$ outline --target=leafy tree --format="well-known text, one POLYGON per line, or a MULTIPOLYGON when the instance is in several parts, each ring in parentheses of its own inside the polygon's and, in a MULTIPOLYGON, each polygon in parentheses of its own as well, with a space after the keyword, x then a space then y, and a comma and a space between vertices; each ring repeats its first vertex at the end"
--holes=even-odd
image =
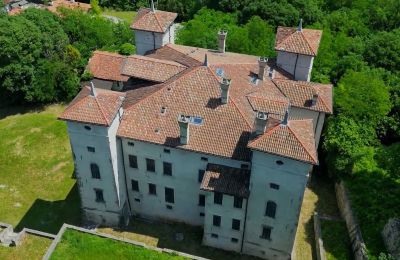
POLYGON ((123 55, 130 55, 135 53, 136 51, 136 49, 134 45, 129 43, 125 43, 120 46, 119 53, 123 55))
POLYGON ((344 115, 348 116, 356 120, 363 120, 367 124, 375 126, 377 122, 388 114, 392 106, 391 105, 389 91, 382 79, 377 74, 370 70, 366 71, 358 72, 351 71, 345 74, 339 83, 335 93, 336 96, 335 101, 339 111, 344 115))
POLYGON ((99 15, 101 12, 101 8, 99 6, 99 1, 97 0, 90 0, 91 8, 92 12, 95 14, 99 15))

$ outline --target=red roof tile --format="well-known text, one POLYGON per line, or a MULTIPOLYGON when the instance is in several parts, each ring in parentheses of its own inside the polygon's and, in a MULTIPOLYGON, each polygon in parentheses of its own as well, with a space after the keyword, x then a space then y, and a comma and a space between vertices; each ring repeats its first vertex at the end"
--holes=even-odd
POLYGON ((312 120, 290 120, 287 125, 278 124, 274 126, 269 127, 266 132, 248 144, 249 148, 260 151, 278 155, 313 164, 318 164, 317 153, 315 145, 313 126, 312 120))
POLYGON ((80 92, 69 105, 65 111, 58 118, 67 121, 72 121, 88 123, 92 124, 110 126, 117 113, 123 102, 126 93, 124 93, 101 89, 95 89, 96 95, 94 96, 90 95, 90 87, 84 87, 80 92))
POLYGON ((300 31, 296 28, 282 27, 278 27, 276 37, 275 50, 297 53, 312 56, 316 56, 318 51, 319 44, 321 39, 322 31, 318 30, 308 29, 303 29, 300 31))
POLYGON ((239 197, 248 198, 249 194, 249 188, 250 170, 236 168, 215 164, 207 164, 207 170, 204 175, 201 185, 201 189, 206 191, 217 192, 230 195, 239 197))
POLYGON ((148 8, 141 8, 138 12, 132 24, 131 23, 131 28, 136 30, 149 31, 154 32, 163 33, 167 30, 177 17, 176 13, 167 12, 158 10, 156 10, 153 12, 148 8))
POLYGON ((117 54, 103 51, 95 51, 92 56, 89 60, 87 68, 93 75, 96 78, 107 80, 118 81, 128 81, 129 77, 121 74, 122 65, 126 57, 122 55, 117 54))
POLYGON ((127 57, 122 67, 122 74, 133 77, 152 81, 157 82, 164 82, 185 69, 186 67, 176 62, 164 60, 157 59, 143 56, 135 55, 127 57))

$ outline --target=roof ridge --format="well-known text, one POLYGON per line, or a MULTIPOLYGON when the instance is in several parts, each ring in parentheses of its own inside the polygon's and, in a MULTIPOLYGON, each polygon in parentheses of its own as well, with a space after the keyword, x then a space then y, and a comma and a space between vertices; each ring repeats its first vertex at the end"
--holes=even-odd
POLYGON ((156 11, 152 12, 149 13, 153 13, 154 16, 158 24, 160 29, 163 31, 164 31, 164 27, 163 29, 160 22, 158 19, 157 14, 156 16, 156 11))
MULTIPOLYGON (((272 99, 271 99, 267 97, 252 96, 248 94, 244 97, 251 98, 253 98, 266 100, 279 103, 290 103, 289 101, 285 102, 287 101, 272 99)), ((287 98, 286 95, 285 98, 287 98)))
MULTIPOLYGON (((65 109, 61 115, 61 117, 63 113, 64 114, 68 111, 70 110, 78 104, 82 102, 83 102, 83 100, 88 96, 86 96, 82 97, 82 98, 71 105, 70 105, 65 109)), ((78 98, 79 94, 78 92, 78 95, 74 98, 78 98)), ((84 88, 88 89, 87 88, 86 85, 84 88)), ((71 103, 73 101, 72 99, 71 103)))
POLYGON ((131 58, 141 60, 142 57, 146 58, 142 60, 145 60, 150 61, 157 62, 173 66, 178 67, 184 67, 182 68, 188 67, 184 65, 174 61, 160 59, 146 56, 135 55, 132 55, 127 57, 127 58, 131 58), (174 63, 176 64, 173 64, 174 63))
MULTIPOLYGON (((295 31, 291 33, 286 36, 286 37, 281 40, 281 42, 275 47, 277 48, 283 43, 291 36, 292 36, 295 31)), ((295 30, 296 29, 292 27, 288 27, 278 26, 277 30, 280 28, 286 28, 294 30, 293 29, 295 30)))
POLYGON ((109 123, 106 116, 105 115, 103 110, 101 106, 98 101, 96 96, 92 97, 95 99, 96 103, 98 106, 102 115, 105 120, 108 125, 109 123))
POLYGON ((280 127, 280 124, 277 124, 277 125, 271 128, 270 130, 263 134, 258 137, 250 142, 248 145, 253 145, 266 138, 273 133, 276 129, 276 128, 280 127))
POLYGON ((311 46, 311 45, 301 30, 300 34, 301 32, 301 35, 306 42, 309 48, 312 52, 315 57, 316 55, 316 53, 311 46))
MULTIPOLYGON (((312 158, 315 163, 318 163, 318 160, 312 155, 310 153, 306 147, 297 135, 291 128, 289 125, 289 123, 287 126, 290 131, 300 143, 309 156, 312 158)), ((303 121, 301 120, 295 120, 298 121, 303 121)))

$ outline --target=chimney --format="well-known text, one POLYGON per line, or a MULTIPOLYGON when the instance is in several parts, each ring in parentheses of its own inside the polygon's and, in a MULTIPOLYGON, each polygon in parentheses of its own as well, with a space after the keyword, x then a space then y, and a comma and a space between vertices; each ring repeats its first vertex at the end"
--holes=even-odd
POLYGON ((302 27, 303 19, 300 19, 297 31, 300 32, 301 32, 303 28, 302 27))
POLYGON ((263 112, 259 111, 258 111, 256 115, 255 124, 255 131, 256 135, 259 135, 264 133, 266 128, 268 117, 268 113, 263 112))
POLYGON ((281 123, 281 125, 287 126, 288 125, 288 121, 289 113, 287 109, 284 116, 284 118, 281 123))
POLYGON ((154 14, 155 10, 154 1, 152 0, 151 1, 151 12, 153 12, 154 14))
POLYGON ((225 53, 226 46, 226 42, 227 32, 228 34, 227 30, 220 30, 218 33, 218 51, 221 53, 225 53))
POLYGON ((91 96, 95 97, 97 94, 95 88, 95 87, 92 81, 89 83, 91 84, 90 89, 90 96, 91 96))
POLYGON ((221 94, 221 101, 223 104, 227 104, 229 99, 229 90, 231 82, 231 79, 223 78, 221 84, 220 82, 221 94))
POLYGON ((260 57, 258 61, 259 65, 259 68, 258 77, 260 80, 264 80, 265 74, 265 70, 268 62, 268 58, 266 57, 260 57))
POLYGON ((315 106, 317 102, 319 96, 317 96, 319 95, 315 93, 314 95, 313 93, 313 96, 311 100, 311 106, 315 106))
POLYGON ((189 138, 189 117, 186 117, 186 116, 182 114, 178 116, 178 122, 180 130, 180 143, 183 144, 188 144, 189 138))
POLYGON ((208 64, 208 57, 206 52, 204 59, 203 66, 206 66, 207 68, 208 64))

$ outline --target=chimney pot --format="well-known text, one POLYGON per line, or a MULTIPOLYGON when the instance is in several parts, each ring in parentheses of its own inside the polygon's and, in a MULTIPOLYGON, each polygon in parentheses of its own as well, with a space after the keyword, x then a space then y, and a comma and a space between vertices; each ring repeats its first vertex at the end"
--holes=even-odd
POLYGON ((182 114, 178 116, 178 122, 180 130, 180 143, 183 144, 188 144, 189 138, 189 117, 186 116, 182 114))
POLYGON ((226 45, 226 39, 228 31, 223 29, 218 32, 218 51, 221 53, 225 53, 226 45))
POLYGON ((229 90, 231 82, 231 79, 223 78, 221 84, 220 82, 221 94, 221 101, 223 104, 227 104, 229 99, 229 90))
POLYGON ((268 117, 268 113, 263 112, 259 111, 258 111, 256 115, 255 124, 255 131, 256 135, 259 135, 264 133, 266 128, 268 117))
POLYGON ((259 62, 259 68, 258 77, 260 80, 264 80, 265 74, 265 70, 267 66, 268 60, 268 58, 266 57, 259 57, 258 64, 259 62))

